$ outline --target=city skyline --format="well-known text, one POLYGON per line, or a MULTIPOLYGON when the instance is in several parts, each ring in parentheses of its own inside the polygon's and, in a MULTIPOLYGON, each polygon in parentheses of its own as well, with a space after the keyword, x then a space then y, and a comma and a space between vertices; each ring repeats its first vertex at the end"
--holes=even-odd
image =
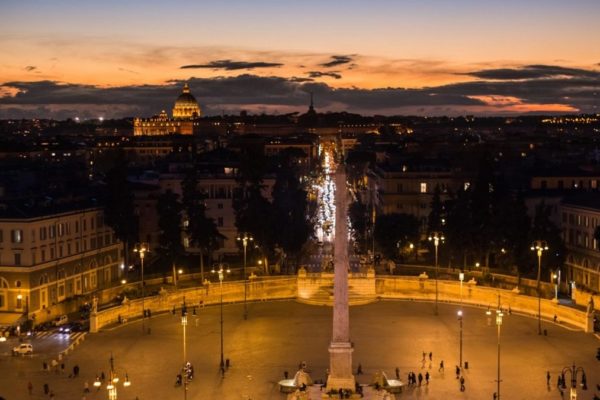
POLYGON ((354 1, 321 3, 313 1, 285 5, 272 1, 251 2, 232 1, 222 4, 200 4, 184 1, 165 3, 132 1, 125 5, 114 2, 4 2, 0 41, 4 59, 0 67, 0 118, 41 118, 150 116, 171 105, 173 97, 187 81, 207 115, 247 111, 255 113, 283 113, 306 110, 309 92, 314 92, 318 111, 345 111, 369 114, 461 115, 498 115, 536 113, 598 113, 600 78, 599 29, 593 20, 600 10, 600 3, 582 0, 569 3, 548 0, 542 7, 532 1, 485 4, 470 0, 451 2, 394 2, 381 0, 367 5, 354 1))

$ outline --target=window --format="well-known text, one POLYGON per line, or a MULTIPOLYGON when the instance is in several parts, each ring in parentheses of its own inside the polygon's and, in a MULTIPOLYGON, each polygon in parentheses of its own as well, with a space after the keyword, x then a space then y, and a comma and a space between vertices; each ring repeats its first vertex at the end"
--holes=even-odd
POLYGON ((78 233, 79 231, 79 221, 75 221, 75 233, 78 233))
POLYGON ((427 193, 427 183, 423 182, 421 182, 420 185, 420 193, 427 193))
POLYGON ((71 243, 68 243, 67 246, 67 255, 71 255, 71 243))
POLYGON ((3 230, 0 229, 0 243, 4 242, 3 241, 3 230))
POLYGON ((55 225, 51 225, 49 231, 49 237, 51 238, 55 238, 56 234, 56 227, 55 225))
POLYGON ((59 223, 58 226, 58 236, 60 237, 64 236, 65 232, 65 228, 64 223, 59 223))
POLYGON ((56 248, 52 247, 50 249, 50 258, 51 260, 55 259, 55 249, 56 248))
POLYGON ((91 217, 90 220, 90 227, 93 231, 94 227, 94 221, 95 223, 94 217, 91 217))
POLYGON ((61 244, 59 247, 59 258, 62 258, 63 256, 63 247, 61 244))
POLYGON ((83 219, 82 222, 82 230, 85 231, 87 230, 87 220, 83 219))
POLYGON ((41 261, 44 262, 46 261, 46 254, 45 249, 42 249, 41 252, 41 261))
POLYGON ((11 231, 12 243, 22 243, 23 241, 23 231, 20 229, 16 229, 11 231))
POLYGON ((35 265, 36 263, 36 252, 37 251, 33 250, 31 252, 31 259, 32 265, 35 265))
POLYGON ((15 286, 18 288, 22 287, 20 286, 22 285, 20 280, 18 280, 15 282, 15 286))
POLYGON ((46 240, 47 238, 47 228, 45 227, 41 227, 39 230, 40 241, 41 240, 46 240))
POLYGON ((16 266, 20 266, 21 264, 21 254, 19 253, 14 253, 14 265, 16 266))
POLYGON ((31 240, 35 242, 35 231, 33 228, 31 231, 31 240))
POLYGON ((104 243, 106 247, 107 246, 111 244, 111 236, 110 234, 106 234, 104 239, 104 243))
POLYGON ((218 217, 218 224, 217 222, 218 227, 223 227, 223 217, 218 217))

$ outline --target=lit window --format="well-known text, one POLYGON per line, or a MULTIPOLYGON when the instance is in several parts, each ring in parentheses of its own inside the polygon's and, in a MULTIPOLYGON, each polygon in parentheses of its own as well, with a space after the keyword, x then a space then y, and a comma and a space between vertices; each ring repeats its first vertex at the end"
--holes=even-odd
POLYGON ((15 243, 22 243, 23 241, 23 231, 19 229, 14 229, 16 230, 12 230, 12 242, 15 243))
POLYGON ((423 182, 421 182, 420 185, 420 192, 423 193, 427 193, 427 183, 423 182))

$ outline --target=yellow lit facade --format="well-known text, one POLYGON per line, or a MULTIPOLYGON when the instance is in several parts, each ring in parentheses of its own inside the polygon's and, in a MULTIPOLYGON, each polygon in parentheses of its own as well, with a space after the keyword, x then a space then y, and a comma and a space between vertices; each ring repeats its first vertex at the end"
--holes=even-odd
POLYGON ((138 118, 134 118, 134 136, 154 136, 178 134, 181 135, 193 135, 199 124, 197 120, 201 115, 201 111, 197 101, 191 93, 187 83, 184 87, 173 108, 173 116, 171 119, 163 109, 160 114, 148 119, 138 118))

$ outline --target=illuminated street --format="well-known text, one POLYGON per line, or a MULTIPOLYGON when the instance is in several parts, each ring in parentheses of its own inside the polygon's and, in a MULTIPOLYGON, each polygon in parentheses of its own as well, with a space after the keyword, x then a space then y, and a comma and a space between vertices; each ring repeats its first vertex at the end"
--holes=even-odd
MULTIPOLYGON (((329 357, 327 350, 331 333, 331 308, 303 305, 292 301, 250 304, 252 319, 242 320, 241 305, 225 306, 225 357, 232 361, 223 381, 219 373, 219 347, 218 306, 201 309, 197 316, 190 316, 188 328, 188 354, 196 372, 189 389, 188 399, 261 399, 284 399, 275 386, 286 370, 292 375, 301 361, 307 361, 313 379, 324 379, 329 357)), ((461 393, 454 375, 454 366, 458 363, 459 327, 456 317, 457 306, 441 304, 439 318, 431 316, 431 304, 389 301, 351 308, 351 336, 355 346, 354 365, 362 364, 364 375, 357 376, 360 383, 369 383, 374 372, 380 368, 393 378, 395 367, 399 367, 404 382, 408 372, 423 373, 428 370, 432 376, 429 386, 408 389, 397 398, 450 399, 491 399, 496 386, 496 326, 488 326, 484 310, 472 308, 464 309, 464 360, 469 362, 469 369, 465 371, 466 391, 461 393), (432 368, 421 369, 422 351, 433 352, 432 368), (445 374, 437 372, 441 358, 446 364, 445 374)), ((57 399, 79 399, 86 379, 90 385, 101 370, 108 374, 110 352, 114 354, 116 371, 123 377, 126 371, 133 385, 129 388, 119 388, 120 398, 130 399, 183 398, 181 388, 174 388, 175 377, 182 359, 182 337, 180 317, 169 314, 153 318, 151 323, 152 335, 142 335, 139 323, 128 324, 113 330, 90 335, 66 361, 67 371, 76 363, 81 366, 81 378, 70 379, 65 375, 46 373, 41 370, 42 357, 35 354, 32 358, 3 355, 0 359, 0 388, 11 388, 0 394, 9 399, 25 399, 28 379, 34 384, 34 398, 40 398, 41 386, 46 381, 57 395, 57 399)), ((594 355, 599 342, 594 336, 550 325, 547 336, 537 336, 536 320, 514 315, 505 316, 502 328, 502 397, 506 399, 561 399, 555 385, 558 370, 575 362, 585 368, 590 389, 584 398, 591 398, 591 390, 600 380, 600 369, 594 355), (552 387, 546 388, 546 370, 551 372, 552 387)), ((98 392, 93 390, 88 399, 107 399, 106 388, 98 392)), ((7 343, 0 343, 3 354, 7 343)))

